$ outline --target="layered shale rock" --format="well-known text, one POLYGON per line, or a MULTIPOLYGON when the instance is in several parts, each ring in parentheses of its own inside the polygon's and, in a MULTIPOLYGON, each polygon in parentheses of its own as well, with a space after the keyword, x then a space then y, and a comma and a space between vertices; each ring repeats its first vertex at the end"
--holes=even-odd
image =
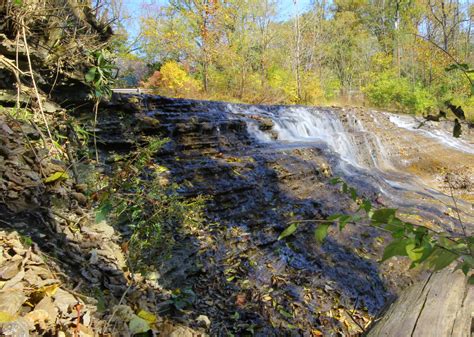
MULTIPOLYGON (((293 221, 323 219, 329 214, 351 209, 351 203, 334 187, 328 187, 328 180, 331 175, 330 165, 321 149, 313 147, 282 147, 270 149, 258 143, 249 131, 249 118, 260 130, 271 128, 269 120, 230 112, 227 103, 195 101, 165 98, 156 96, 135 96, 121 95, 101 111, 96 131, 100 147, 105 154, 126 152, 144 137, 151 135, 169 139, 155 160, 169 170, 168 178, 179 185, 179 192, 182 197, 208 196, 207 210, 208 224, 191 235, 177 238, 168 258, 156 260, 160 284, 169 289, 191 289, 197 296, 193 301, 193 310, 210 318, 212 335, 223 335, 227 330, 239 334, 255 326, 256 335, 265 336, 291 334, 293 330, 303 334, 313 330, 328 334, 330 330, 354 334, 361 333, 359 325, 366 326, 409 278, 401 277, 405 263, 395 262, 385 268, 391 272, 390 280, 381 277, 375 262, 382 249, 383 235, 366 227, 349 225, 344 233, 334 232, 324 245, 318 246, 312 238, 315 222, 302 223, 296 235, 287 242, 277 239, 281 232, 293 221)), ((173 315, 173 304, 162 308, 173 315)), ((192 312, 187 319, 194 319, 192 312)))

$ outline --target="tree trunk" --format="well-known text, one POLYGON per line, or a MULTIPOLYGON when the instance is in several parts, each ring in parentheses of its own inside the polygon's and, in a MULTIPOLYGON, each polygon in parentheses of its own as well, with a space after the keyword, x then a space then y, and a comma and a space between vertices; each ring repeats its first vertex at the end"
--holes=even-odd
POLYGON ((400 15, 400 1, 397 1, 396 4, 395 25, 395 32, 396 36, 395 43, 396 43, 395 50, 396 64, 398 76, 400 79, 401 75, 401 58, 400 37, 400 24, 401 20, 400 15))
POLYGON ((396 337, 425 337, 429 336, 444 337, 468 337, 472 335, 474 326, 472 324, 474 309, 474 288, 467 283, 467 279, 461 271, 447 268, 446 270, 432 274, 422 282, 417 283, 405 290, 402 294, 368 333, 366 337, 381 337, 385 336, 396 337))
POLYGON ((206 60, 203 65, 203 88, 205 93, 209 92, 208 91, 208 64, 206 60))
POLYGON ((295 55, 296 63, 295 68, 296 66, 296 81, 297 97, 298 103, 301 99, 301 90, 300 67, 300 63, 301 53, 300 46, 301 42, 300 27, 299 23, 300 17, 299 18, 298 0, 293 0, 294 2, 295 9, 296 13, 295 20, 295 44, 296 51, 295 55))

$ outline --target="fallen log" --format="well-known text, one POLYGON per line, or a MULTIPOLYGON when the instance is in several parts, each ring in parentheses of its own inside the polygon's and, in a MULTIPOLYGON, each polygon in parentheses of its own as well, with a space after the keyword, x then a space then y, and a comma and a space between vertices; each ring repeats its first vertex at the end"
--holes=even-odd
POLYGON ((467 279, 460 270, 447 269, 427 276, 424 281, 417 283, 405 290, 367 334, 368 337, 380 337, 384 336, 397 337, 426 337, 430 336, 443 337, 467 337, 474 336, 474 288, 468 284, 467 279))

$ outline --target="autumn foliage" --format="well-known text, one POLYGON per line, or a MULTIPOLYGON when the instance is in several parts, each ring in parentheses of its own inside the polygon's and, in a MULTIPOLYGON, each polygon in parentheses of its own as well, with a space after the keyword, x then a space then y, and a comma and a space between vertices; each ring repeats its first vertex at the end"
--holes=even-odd
POLYGON ((458 70, 447 72, 447 68, 455 62, 468 68, 474 64, 474 45, 473 41, 474 5, 468 1, 417 0, 413 1, 312 1, 307 7, 290 0, 285 8, 281 8, 282 1, 258 0, 237 1, 205 0, 174 0, 161 5, 149 5, 140 20, 141 37, 139 41, 140 57, 152 70, 163 65, 144 82, 146 86, 166 95, 261 104, 361 104, 411 113, 428 113, 443 109, 444 102, 451 101, 464 107, 468 117, 474 120, 474 106, 470 97, 472 78, 458 70))
POLYGON ((142 83, 143 87, 156 90, 158 94, 174 97, 194 97, 198 95, 201 89, 199 81, 190 76, 183 66, 174 61, 169 61, 162 65, 159 71, 155 71, 147 80, 148 81, 142 83))

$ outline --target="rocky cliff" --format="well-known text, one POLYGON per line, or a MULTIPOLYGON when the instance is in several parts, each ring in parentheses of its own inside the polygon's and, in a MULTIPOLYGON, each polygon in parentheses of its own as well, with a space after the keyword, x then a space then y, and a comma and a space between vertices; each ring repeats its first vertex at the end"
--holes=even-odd
MULTIPOLYGON (((424 275, 422 270, 408 270, 408 262, 399 257, 378 264, 388 236, 362 223, 348 224, 343 232, 331 227, 329 238, 322 244, 317 244, 312 236, 315 226, 330 214, 356 211, 357 206, 328 181, 335 176, 342 176, 375 204, 400 208, 413 222, 431 223, 434 228, 460 229, 450 196, 443 193, 451 188, 459 198, 459 211, 468 224, 472 219, 471 206, 473 157, 469 133, 459 142, 444 144, 436 137, 439 127, 433 124, 420 131, 394 121, 397 116, 356 109, 234 105, 226 103, 172 99, 148 95, 117 95, 101 108, 97 128, 93 130, 89 111, 76 110, 73 115, 89 135, 95 130, 101 165, 75 157, 76 167, 50 159, 46 153, 25 151, 30 141, 36 150, 41 137, 36 128, 5 119, 2 136, 2 189, 7 193, 2 203, 2 229, 15 230, 33 241, 38 252, 47 253, 58 259, 57 270, 66 274, 62 291, 74 291, 66 304, 52 294, 42 292, 41 297, 61 313, 59 331, 73 331, 79 326, 87 327, 89 333, 100 330, 129 333, 139 318, 165 337, 177 331, 198 334, 175 323, 180 322, 211 335, 307 336, 360 335, 406 286, 424 275), (148 274, 131 274, 125 265, 127 226, 112 227, 105 222, 96 223, 91 205, 92 199, 85 198, 83 180, 92 172, 101 176, 114 175, 125 157, 151 138, 169 140, 154 157, 160 182, 164 186, 175 184, 180 198, 206 197, 206 220, 200 226, 188 226, 183 222, 166 229, 168 241, 152 260, 155 272, 148 274), (296 222, 300 225, 293 236, 278 241, 283 229, 296 222), (65 171, 77 180, 54 175, 65 171), (77 312, 77 303, 84 306, 82 314, 77 312)), ((17 276, 24 290, 31 288, 24 276, 13 273, 1 275, 7 281, 17 276)), ((6 257, 9 262, 27 258, 23 249, 6 257)), ((18 270, 28 273, 33 263, 26 261, 18 270)), ((33 303, 38 311, 44 308, 38 298, 33 303)), ((47 283, 59 290, 60 281, 47 283)), ((6 244, 15 245, 13 234, 6 244)))

